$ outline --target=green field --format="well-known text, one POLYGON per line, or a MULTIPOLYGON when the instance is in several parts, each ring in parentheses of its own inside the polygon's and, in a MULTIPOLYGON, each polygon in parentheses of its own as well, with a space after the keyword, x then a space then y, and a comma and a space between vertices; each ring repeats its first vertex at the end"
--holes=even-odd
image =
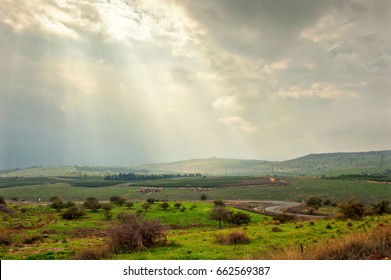
MULTIPOLYGON (((370 231, 380 224, 385 224, 391 222, 391 216, 369 217, 359 221, 325 220, 313 222, 295 222, 279 225, 272 221, 271 217, 250 213, 252 219, 250 224, 241 228, 251 240, 248 244, 236 245, 221 245, 216 242, 216 235, 226 232, 230 232, 234 229, 232 225, 223 223, 223 228, 219 231, 217 222, 209 219, 209 213, 214 203, 194 201, 181 202, 186 209, 182 211, 174 207, 174 201, 169 201, 170 206, 166 211, 161 208, 159 202, 155 202, 148 211, 141 210, 142 203, 136 203, 131 210, 123 206, 116 206, 111 211, 113 217, 122 212, 134 213, 138 211, 147 219, 157 219, 170 228, 167 232, 167 245, 133 253, 111 255, 109 259, 248 259, 268 259, 275 250, 290 247, 299 248, 300 244, 306 249, 330 239, 340 238, 354 232, 364 232, 364 224, 366 230, 370 231)), ((35 205, 23 203, 7 205, 15 213, 11 215, 1 214, 0 259, 73 259, 82 251, 95 249, 108 242, 106 229, 113 227, 118 221, 114 218, 110 220, 106 220, 102 209, 95 212, 87 210, 87 216, 74 220, 65 220, 61 218, 60 213, 44 205, 35 205)))
MULTIPOLYGON (((123 196, 130 200, 139 201, 151 197, 159 199, 196 200, 200 199, 201 194, 206 194, 208 199, 241 200, 286 200, 299 201, 303 200, 309 195, 318 196, 324 200, 328 199, 334 201, 344 200, 354 197, 361 199, 369 203, 383 199, 391 199, 391 184, 383 184, 359 180, 335 179, 331 180, 312 177, 292 177, 282 178, 289 184, 285 185, 262 184, 254 185, 254 178, 234 177, 214 177, 212 178, 178 178, 172 179, 128 182, 111 186, 103 187, 104 183, 101 178, 97 181, 98 187, 78 187, 67 181, 38 184, 33 181, 33 185, 12 186, 0 188, 0 195, 9 200, 24 200, 33 202, 46 201, 53 196, 58 196, 65 200, 82 201, 87 197, 94 196, 101 200, 107 200, 110 196, 117 195, 123 196), (156 192, 141 193, 144 188, 156 188, 156 192)), ((94 185, 92 178, 88 184, 94 185)), ((107 185, 114 182, 108 180, 107 185)))

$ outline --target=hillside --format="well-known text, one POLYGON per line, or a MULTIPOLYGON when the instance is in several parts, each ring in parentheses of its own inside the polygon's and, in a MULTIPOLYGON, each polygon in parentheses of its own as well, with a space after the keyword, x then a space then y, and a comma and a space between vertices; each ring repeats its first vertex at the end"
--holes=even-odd
POLYGON ((108 167, 86 166, 66 166, 44 167, 34 167, 23 169, 6 170, 0 171, 0 177, 27 177, 50 176, 70 176, 93 175, 101 175, 111 173, 125 173, 129 172, 140 173, 200 173, 206 175, 315 175, 319 176, 324 175, 328 176, 333 175, 349 174, 370 173, 381 172, 391 168, 391 150, 380 151, 349 153, 338 153, 312 154, 291 160, 283 161, 246 160, 234 159, 213 158, 201 159, 196 159, 166 163, 160 163, 146 164, 129 167, 108 167))

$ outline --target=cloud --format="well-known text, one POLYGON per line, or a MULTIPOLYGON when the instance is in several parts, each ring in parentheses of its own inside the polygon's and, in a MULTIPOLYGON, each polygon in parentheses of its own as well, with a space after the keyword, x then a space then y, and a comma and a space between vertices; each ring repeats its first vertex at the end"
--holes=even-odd
POLYGON ((344 99, 357 97, 357 94, 353 92, 341 90, 337 88, 331 84, 323 83, 314 83, 308 88, 304 89, 296 86, 292 86, 288 88, 280 88, 278 91, 278 96, 284 98, 296 98, 296 99, 304 97, 311 97, 323 99, 344 99))
POLYGON ((238 127, 242 130, 247 133, 254 133, 258 131, 258 127, 252 123, 241 118, 242 117, 234 116, 229 116, 227 117, 219 118, 217 121, 220 123, 234 127, 238 127))

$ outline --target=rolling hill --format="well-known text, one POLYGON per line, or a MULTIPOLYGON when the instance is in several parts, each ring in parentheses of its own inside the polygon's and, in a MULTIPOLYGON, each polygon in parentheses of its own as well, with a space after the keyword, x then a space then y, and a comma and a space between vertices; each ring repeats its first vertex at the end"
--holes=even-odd
POLYGON ((59 176, 99 175, 111 173, 125 173, 129 172, 142 173, 200 173, 204 175, 314 175, 319 176, 324 175, 328 176, 333 175, 349 174, 370 173, 381 172, 391 168, 391 150, 379 151, 349 153, 337 153, 311 154, 291 160, 281 161, 247 160, 218 158, 196 159, 166 163, 143 164, 130 167, 108 167, 86 166, 66 166, 44 167, 34 167, 23 169, 6 170, 0 171, 0 177, 14 177, 59 176))

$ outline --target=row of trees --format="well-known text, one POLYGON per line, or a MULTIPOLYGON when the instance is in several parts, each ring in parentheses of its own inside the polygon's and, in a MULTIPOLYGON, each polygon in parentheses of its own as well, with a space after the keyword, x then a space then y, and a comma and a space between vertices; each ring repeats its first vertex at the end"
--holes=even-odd
POLYGON ((165 179, 181 177, 200 177, 203 175, 200 173, 196 173, 176 174, 159 174, 161 175, 155 174, 148 175, 142 174, 136 174, 132 172, 133 173, 123 173, 108 175, 104 177, 104 180, 124 181, 141 180, 146 180, 165 179))

